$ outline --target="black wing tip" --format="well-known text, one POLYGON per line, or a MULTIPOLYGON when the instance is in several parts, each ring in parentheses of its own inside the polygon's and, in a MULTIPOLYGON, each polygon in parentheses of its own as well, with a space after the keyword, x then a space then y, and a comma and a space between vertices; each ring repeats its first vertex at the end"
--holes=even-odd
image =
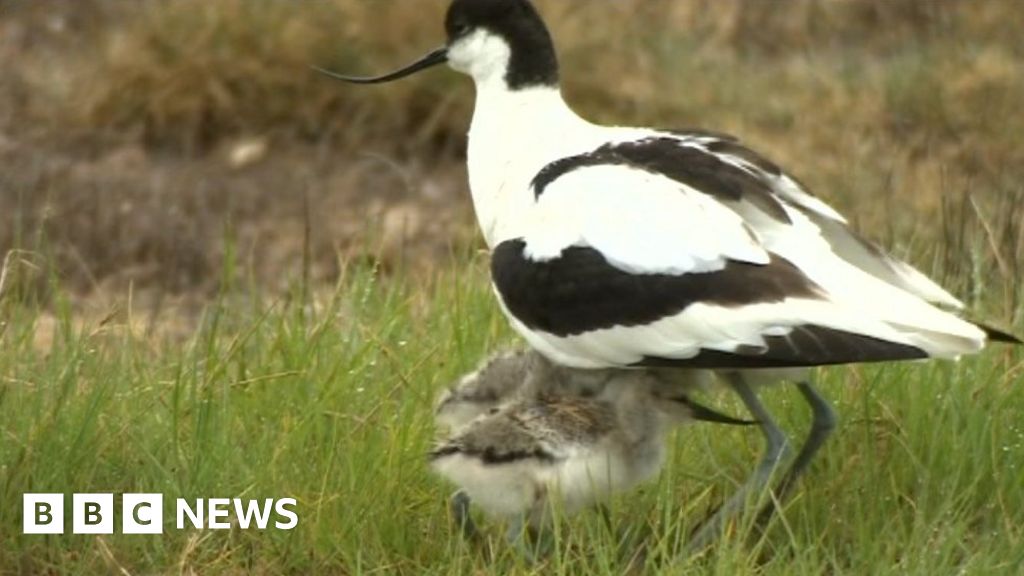
POLYGON ((685 395, 669 399, 687 407, 691 412, 692 418, 697 421, 741 426, 746 426, 758 424, 758 420, 750 420, 737 418, 723 413, 706 406, 685 395))
POLYGON ((872 337, 814 325, 795 326, 790 336, 771 336, 765 338, 766 347, 742 347, 733 352, 704 349, 695 357, 684 359, 648 357, 637 363, 638 367, 678 367, 720 369, 795 368, 809 368, 819 366, 928 359, 930 355, 926 351, 913 346, 882 340, 872 337))
POLYGON ((980 323, 973 323, 984 332, 989 340, 994 342, 998 342, 1015 345, 1020 345, 1024 344, 1024 340, 1008 332, 980 323))

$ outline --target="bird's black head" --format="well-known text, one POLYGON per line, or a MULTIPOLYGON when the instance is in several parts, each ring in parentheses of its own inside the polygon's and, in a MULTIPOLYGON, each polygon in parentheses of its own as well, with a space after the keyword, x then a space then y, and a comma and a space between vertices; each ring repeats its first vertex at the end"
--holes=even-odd
POLYGON ((505 81, 509 88, 516 89, 540 85, 556 85, 558 81, 558 64, 553 41, 544 22, 532 4, 526 0, 453 0, 444 22, 448 38, 449 58, 454 68, 472 75, 485 74, 504 56, 503 51, 507 49, 508 53, 503 72, 505 81), (502 42, 504 46, 496 44, 495 40, 502 42))
POLYGON ((558 63, 552 39, 540 15, 528 0, 454 0, 450 6, 445 19, 446 45, 428 54, 419 60, 397 71, 374 77, 358 77, 346 76, 320 69, 324 73, 345 81, 356 83, 381 83, 395 80, 447 61, 454 69, 472 76, 478 84, 500 80, 510 89, 515 90, 539 86, 556 86, 558 82, 558 63))

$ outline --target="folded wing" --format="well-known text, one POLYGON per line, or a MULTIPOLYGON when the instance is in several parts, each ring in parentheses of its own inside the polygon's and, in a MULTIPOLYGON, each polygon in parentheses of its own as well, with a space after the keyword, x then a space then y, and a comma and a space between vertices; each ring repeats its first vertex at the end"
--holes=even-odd
MULTIPOLYGON (((832 209, 801 191, 779 192, 788 182, 766 162, 720 139, 653 136, 604 146, 592 153, 562 160, 542 170, 533 184, 537 202, 521 235, 496 246, 491 264, 495 288, 514 325, 536 348, 560 363, 584 367, 667 364, 713 367, 799 366, 931 357, 954 357, 979 350, 986 340, 983 331, 925 301, 938 294, 878 251, 849 249, 857 239, 832 209)), ((951 304, 953 297, 932 299, 951 304)))

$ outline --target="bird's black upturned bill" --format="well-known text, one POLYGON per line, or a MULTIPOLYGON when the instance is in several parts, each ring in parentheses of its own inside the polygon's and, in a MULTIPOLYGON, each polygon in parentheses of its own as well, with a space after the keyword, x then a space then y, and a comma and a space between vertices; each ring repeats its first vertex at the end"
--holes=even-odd
POLYGON ((366 77, 344 75, 316 66, 311 67, 316 71, 335 79, 354 84, 373 84, 384 83, 400 79, 437 65, 446 63, 448 59, 447 47, 441 47, 431 52, 420 59, 398 70, 378 76, 366 77))

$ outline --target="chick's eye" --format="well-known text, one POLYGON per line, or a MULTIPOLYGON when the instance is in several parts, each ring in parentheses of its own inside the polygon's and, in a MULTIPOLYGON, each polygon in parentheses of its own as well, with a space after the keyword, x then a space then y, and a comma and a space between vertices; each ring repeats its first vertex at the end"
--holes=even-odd
POLYGON ((464 35, 469 32, 470 27, 468 23, 463 21, 455 22, 453 26, 453 31, 455 36, 460 36, 464 35))

